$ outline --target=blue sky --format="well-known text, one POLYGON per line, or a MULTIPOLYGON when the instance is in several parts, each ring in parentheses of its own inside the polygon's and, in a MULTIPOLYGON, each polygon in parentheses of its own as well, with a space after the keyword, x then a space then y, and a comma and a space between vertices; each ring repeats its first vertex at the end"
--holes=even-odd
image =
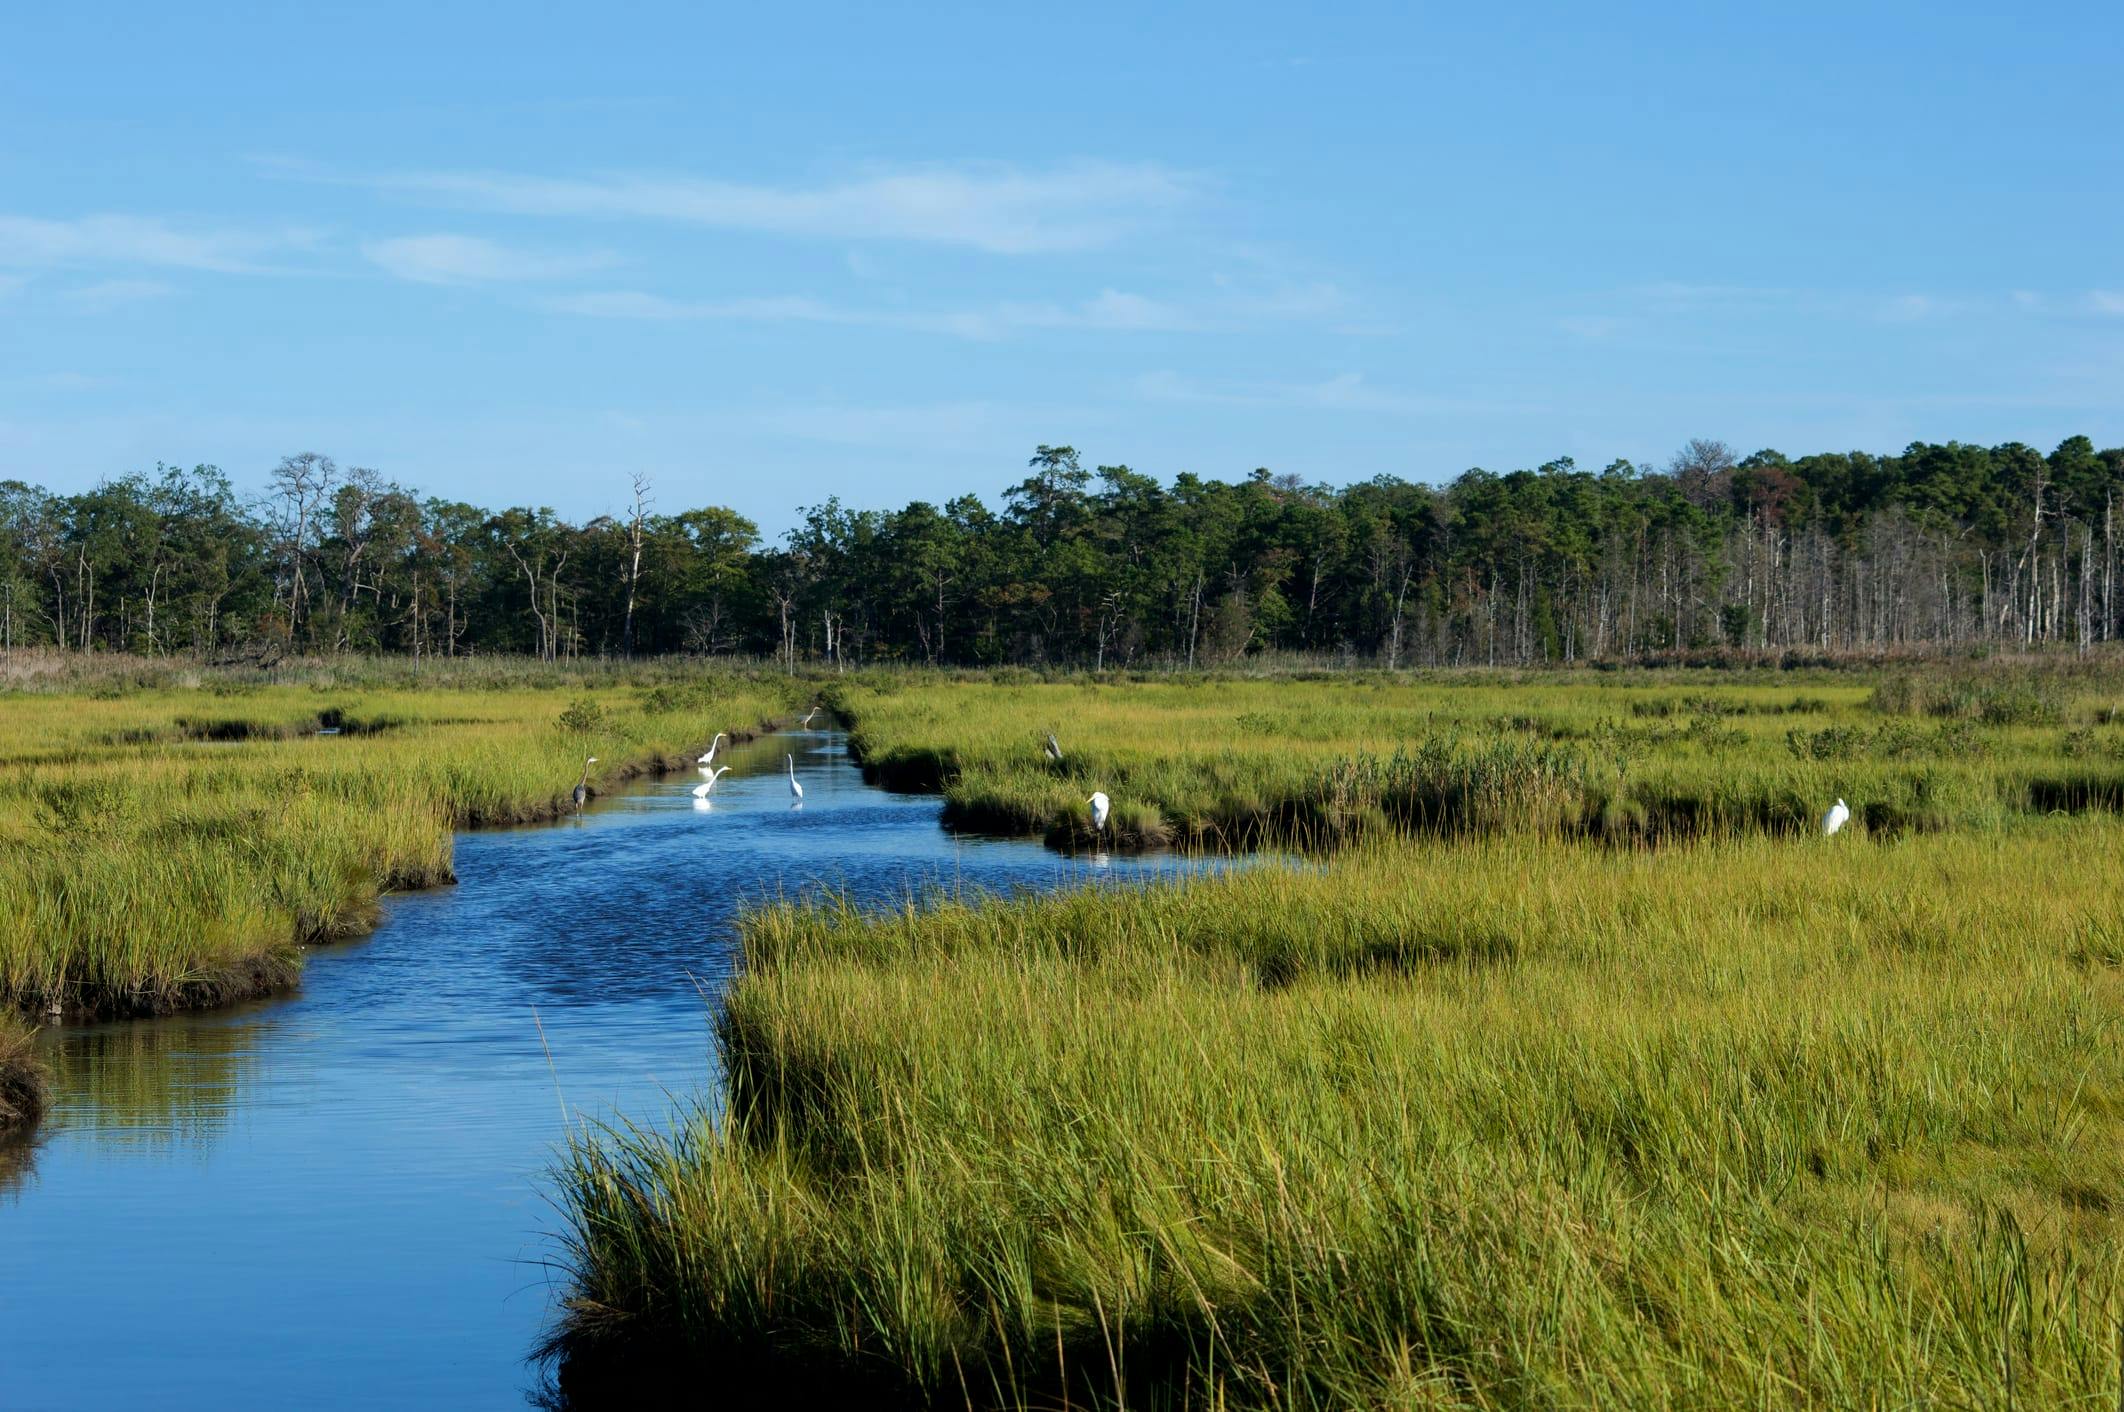
POLYGON ((250 487, 282 453, 312 448, 452 497, 592 514, 619 507, 633 469, 654 476, 661 508, 727 502, 776 532, 829 493, 868 506, 1002 490, 1041 440, 1157 474, 1241 475, 1257 465, 1339 483, 1387 473, 1428 480, 1549 460, 1661 459, 1691 435, 1786 450, 1897 449, 1912 439, 2124 442, 2124 114, 2115 95, 2124 6, 2053 5, 2032 16, 1953 6, 1575 7, 953 7, 371 6, 37 7, 12 16, 0 55, 0 473, 70 490, 160 461, 217 463, 250 487))

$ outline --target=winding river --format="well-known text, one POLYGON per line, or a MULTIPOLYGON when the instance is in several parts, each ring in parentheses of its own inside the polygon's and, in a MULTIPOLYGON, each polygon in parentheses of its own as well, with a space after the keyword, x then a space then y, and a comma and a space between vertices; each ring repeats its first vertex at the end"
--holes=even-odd
POLYGON ((890 794, 864 784, 837 732, 772 736, 739 750, 707 809, 690 797, 691 774, 628 790, 557 826, 460 835, 456 887, 386 899, 382 924, 364 940, 313 951, 300 991, 284 999, 171 1019, 47 1030, 55 1103, 28 1149, 0 1162, 0 1407, 518 1407, 539 1394, 542 1371, 525 1358, 553 1311, 552 1235, 559 1223, 544 1177, 572 1122, 617 1114, 652 1120, 714 1080, 709 1006, 735 962, 734 919, 743 902, 830 886, 875 903, 953 886, 995 891, 1147 878, 1183 865, 1170 859, 1069 860, 1026 842, 957 838, 940 829, 936 798, 890 794), (781 757, 793 750, 806 799, 793 808, 781 757))

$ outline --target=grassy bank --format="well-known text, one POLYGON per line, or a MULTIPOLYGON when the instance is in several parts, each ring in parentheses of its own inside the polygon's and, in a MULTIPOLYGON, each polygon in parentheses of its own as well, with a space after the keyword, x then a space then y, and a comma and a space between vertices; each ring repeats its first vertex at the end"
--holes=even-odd
POLYGON ((576 1286, 558 1346, 581 1387, 611 1372, 691 1370, 961 1404, 1042 1405, 1066 1391, 1092 1403, 1252 1407, 2115 1406, 2124 1153, 2124 915, 2113 873, 2124 826, 2083 819, 2035 824, 2002 836, 1792 842, 1760 837, 1626 855, 1530 838, 1367 844, 1324 868, 1265 868, 1134 894, 1105 892, 867 919, 831 909, 765 911, 746 924, 747 968, 722 1019, 728 1115, 697 1114, 672 1140, 622 1133, 578 1144, 564 1178, 576 1286))
POLYGON ((301 668, 292 682, 147 664, 110 664, 89 682, 38 677, 0 708, 0 997, 33 1009, 130 1015, 219 1002, 284 986, 299 972, 299 947, 366 928, 379 893, 449 881, 454 828, 544 820, 564 812, 588 754, 592 792, 688 758, 715 730, 745 731, 783 710, 790 688, 772 677, 600 669, 573 676, 546 666, 439 668, 410 684, 382 684, 362 664, 301 668))
POLYGON ((1861 826, 1880 833, 1994 826, 2025 814, 2124 808, 2124 677, 2113 671, 1987 672, 1934 670, 1793 680, 1775 673, 1700 679, 1642 672, 1505 680, 1494 674, 1225 681, 962 682, 880 675, 832 684, 828 697, 855 728, 853 746, 873 778, 901 787, 941 789, 952 825, 1082 846, 1092 842, 1083 801, 1096 788, 1113 797, 1112 845, 1235 848, 1264 842, 1333 843, 1376 832, 1486 832, 1530 828, 1615 839, 1674 839, 1755 830, 1806 831, 1835 797, 1848 799, 1861 826), (1064 750, 1059 763, 1045 757, 1042 737, 1052 730, 1064 750))

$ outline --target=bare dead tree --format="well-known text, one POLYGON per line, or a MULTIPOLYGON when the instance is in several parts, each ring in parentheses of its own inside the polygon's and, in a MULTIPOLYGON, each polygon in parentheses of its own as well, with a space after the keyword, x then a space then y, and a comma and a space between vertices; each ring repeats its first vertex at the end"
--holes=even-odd
POLYGON ((289 642, 293 643, 310 600, 307 560, 323 506, 338 478, 338 470, 331 458, 311 451, 284 457, 270 474, 269 502, 275 518, 283 578, 280 591, 285 593, 289 642))
POLYGON ((1737 458, 1731 448, 1720 440, 1696 438, 1688 442, 1671 460, 1668 468, 1684 498, 1702 509, 1724 497, 1727 480, 1737 465, 1737 458))
POLYGON ((645 538, 645 524, 649 507, 653 502, 651 481, 645 473, 636 472, 632 478, 632 502, 627 531, 630 554, 625 600, 622 640, 623 655, 631 659, 634 653, 635 641, 634 626, 645 538))
POLYGON ((335 628, 335 650, 344 651, 350 646, 348 621, 361 588, 362 559, 368 553, 374 529, 374 508, 390 488, 378 471, 364 467, 353 467, 348 470, 333 503, 334 528, 344 549, 340 567, 341 577, 338 618, 335 628))

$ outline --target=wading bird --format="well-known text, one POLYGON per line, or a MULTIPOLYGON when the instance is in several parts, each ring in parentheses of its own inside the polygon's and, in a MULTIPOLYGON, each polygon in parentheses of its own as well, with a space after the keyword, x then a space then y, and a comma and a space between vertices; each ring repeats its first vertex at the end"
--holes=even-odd
POLYGON ((1834 835, 1843 827, 1850 817, 1850 811, 1844 800, 1840 796, 1823 817, 1822 825, 1825 836, 1834 835))
POLYGON ((694 787, 691 792, 695 798, 706 798, 712 791, 717 780, 723 773, 727 773, 731 767, 726 766, 707 769, 708 779, 704 782, 694 787))
POLYGON ((1045 737, 1044 752, 1051 761, 1060 764, 1063 759, 1063 754, 1055 735, 1050 730, 1045 737))
POLYGON ((587 784, 587 770, 589 763, 597 763, 597 757, 586 757, 581 776, 572 793, 573 803, 578 814, 582 811, 588 797, 587 784))
POLYGON ((796 801, 801 802, 805 796, 803 788, 794 775, 793 756, 785 754, 785 760, 788 764, 790 792, 796 801))
POLYGON ((698 764, 703 767, 711 766, 719 745, 725 738, 725 734, 718 731, 706 753, 699 757, 698 764))
POLYGON ((821 706, 815 704, 803 719, 799 728, 805 729, 809 729, 813 718, 817 715, 821 708, 821 706))
POLYGON ((1110 814, 1110 800, 1103 791, 1097 791, 1089 797, 1090 815, 1095 834, 1103 832, 1110 814))

